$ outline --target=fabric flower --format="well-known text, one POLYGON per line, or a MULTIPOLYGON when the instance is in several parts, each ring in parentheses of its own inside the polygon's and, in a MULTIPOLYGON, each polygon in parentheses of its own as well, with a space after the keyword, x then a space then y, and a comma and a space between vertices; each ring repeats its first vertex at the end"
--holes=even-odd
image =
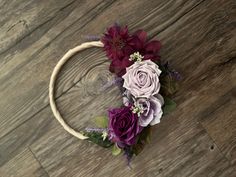
POLYGON ((122 58, 125 56, 125 53, 128 48, 127 43, 130 36, 128 33, 128 29, 126 25, 126 27, 121 27, 116 24, 115 25, 107 29, 107 31, 101 39, 104 45, 104 48, 109 59, 114 60, 122 58))
POLYGON ((122 78, 124 79, 124 83, 123 87, 127 89, 135 98, 140 97, 148 98, 153 95, 158 94, 160 87, 159 77, 161 73, 161 71, 158 66, 153 62, 149 60, 147 60, 140 62, 136 62, 132 65, 126 69, 126 73, 122 78))
POLYGON ((131 36, 128 32, 128 28, 126 27, 122 27, 116 24, 107 29, 107 31, 101 39, 104 45, 104 49, 106 52, 107 57, 112 60, 112 61, 109 68, 110 72, 115 73, 118 77, 123 76, 126 72, 126 67, 128 67, 134 63, 134 62, 129 60, 131 54, 136 53, 134 52, 139 52, 145 58, 142 60, 148 60, 157 61, 160 59, 159 52, 161 46, 159 41, 156 40, 148 41, 146 32, 142 30, 139 30, 132 35, 131 36))
POLYGON ((164 101, 163 97, 159 94, 152 96, 149 98, 135 98, 131 95, 130 91, 126 90, 123 94, 123 103, 126 107, 127 106, 133 105, 133 112, 135 112, 138 114, 139 120, 139 125, 143 127, 145 127, 149 125, 154 125, 160 123, 160 120, 163 114, 162 107, 164 103, 164 101), (137 109, 138 111, 138 112, 136 111, 137 109))
POLYGON ((146 32, 142 30, 138 30, 131 36, 131 40, 132 39, 130 43, 132 48, 134 52, 139 52, 142 56, 143 54, 144 58, 143 60, 149 60, 156 61, 160 60, 159 51, 161 47, 161 45, 160 41, 156 40, 147 41, 147 34, 146 32))
POLYGON ((157 94, 159 95, 153 96, 151 96, 151 97, 147 99, 148 98, 138 98, 135 103, 135 105, 141 109, 141 114, 139 118, 139 125, 143 127, 145 127, 149 125, 149 124, 153 126, 154 125, 160 123, 160 119, 161 119, 163 113, 162 108, 163 103, 164 105, 164 101, 161 95, 157 94))
POLYGON ((139 125, 138 120, 137 114, 134 114, 130 108, 131 107, 121 107, 123 108, 118 108, 112 109, 108 111, 109 115, 109 135, 110 139, 118 144, 132 145, 135 144, 136 140, 136 137, 138 134, 142 129, 139 125))

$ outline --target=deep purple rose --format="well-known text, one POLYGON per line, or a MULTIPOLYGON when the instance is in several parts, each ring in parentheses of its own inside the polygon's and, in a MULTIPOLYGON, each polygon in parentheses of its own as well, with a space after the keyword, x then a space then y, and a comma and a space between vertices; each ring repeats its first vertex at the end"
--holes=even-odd
POLYGON ((120 144, 131 145, 135 144, 136 140, 136 137, 141 130, 142 129, 139 125, 138 118, 137 114, 134 114, 130 108, 131 107, 124 107, 120 108, 117 108, 111 109, 107 112, 109 112, 109 136, 112 141, 117 143, 118 145, 120 144))

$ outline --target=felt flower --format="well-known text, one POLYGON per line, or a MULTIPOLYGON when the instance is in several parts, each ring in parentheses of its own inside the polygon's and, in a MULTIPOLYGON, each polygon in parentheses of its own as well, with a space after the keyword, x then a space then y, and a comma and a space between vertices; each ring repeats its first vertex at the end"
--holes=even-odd
POLYGON ((124 81, 123 87, 127 89, 135 98, 140 97, 149 98, 153 95, 158 94, 160 87, 159 77, 161 73, 161 71, 158 66, 153 62, 149 60, 145 60, 141 62, 136 62, 132 65, 126 69, 126 74, 121 77, 125 80, 124 81))
POLYGON ((135 115, 130 108, 131 107, 121 107, 123 108, 118 108, 112 109, 108 111, 109 115, 109 136, 112 141, 118 143, 116 144, 132 145, 136 143, 136 137, 142 129, 139 125, 138 121, 138 117, 136 113, 135 115))

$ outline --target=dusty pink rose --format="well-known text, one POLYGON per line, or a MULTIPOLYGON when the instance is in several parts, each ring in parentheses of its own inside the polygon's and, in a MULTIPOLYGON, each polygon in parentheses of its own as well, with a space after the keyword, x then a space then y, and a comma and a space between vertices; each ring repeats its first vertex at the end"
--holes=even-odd
POLYGON ((126 68, 126 73, 122 78, 124 79, 124 83, 123 87, 127 89, 135 98, 140 97, 148 98, 153 95, 158 94, 160 87, 159 77, 161 73, 161 71, 158 66, 158 65, 153 62, 150 60, 145 60, 140 62, 136 62, 132 65, 130 67, 126 68))

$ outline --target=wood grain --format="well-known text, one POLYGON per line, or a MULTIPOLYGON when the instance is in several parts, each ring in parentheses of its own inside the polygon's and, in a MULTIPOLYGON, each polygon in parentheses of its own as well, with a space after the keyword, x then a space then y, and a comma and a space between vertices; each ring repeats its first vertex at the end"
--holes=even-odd
POLYGON ((29 149, 26 149, 24 150, 12 159, 7 163, 4 166, 0 167, 0 172, 1 176, 8 177, 48 177, 48 175, 46 171, 42 168, 29 149))
POLYGON ((210 107, 205 111, 202 114, 202 121, 201 121, 204 127, 222 152, 224 153, 227 159, 229 159, 233 166, 236 166, 236 119, 235 121, 236 114, 235 110, 236 104, 235 100, 236 96, 236 87, 233 88, 233 89, 228 92, 224 95, 218 98, 218 100, 210 107), (216 108, 214 109, 211 108, 216 108))
MULTIPOLYGON (((172 1, 166 4, 166 1, 151 1, 147 3, 144 1, 124 1, 125 5, 118 1, 114 3, 111 1, 76 1, 67 6, 60 11, 48 22, 42 24, 31 34, 25 36, 20 42, 0 56, 4 62, 0 66, 0 82, 5 82, 0 87, 0 92, 2 99, 0 106, 1 111, 0 114, 1 120, 0 129, 1 133, 0 137, 4 136, 10 131, 26 121, 35 114, 48 105, 48 79, 54 66, 59 59, 66 51, 84 41, 84 35, 95 34, 99 34, 103 33, 104 29, 118 19, 122 23, 128 23, 131 29, 144 27, 146 29, 153 27, 148 24, 143 26, 141 22, 146 23, 151 19, 160 24, 165 20, 165 25, 159 25, 158 31, 162 31, 167 26, 171 24, 177 19, 202 1, 193 1, 189 2, 181 1, 178 2, 172 1), (172 15, 164 17, 158 16, 166 8, 172 9, 172 15), (128 18, 130 21, 123 21, 128 18), (32 50, 28 50, 29 45, 32 50), (8 95, 6 98, 2 95, 8 95), (152 16, 156 16, 154 20, 152 16), (111 15, 112 12, 116 15, 111 15), (97 23, 100 21, 104 23, 97 23), (21 99, 17 99, 19 96, 21 99)), ((58 89, 59 95, 79 81, 80 77, 76 76, 77 80, 73 80, 72 84, 60 85, 61 88, 58 89)), ((72 76, 68 73, 69 77, 73 77, 78 74, 78 70, 73 66, 68 72, 74 73, 72 76)), ((65 81, 71 82, 70 78, 64 77, 65 81)), ((82 62, 79 59, 78 65, 82 62)), ((84 57, 87 61, 86 56, 84 57)))
MULTIPOLYGON (((118 176, 203 177, 235 177, 235 106, 236 70, 235 60, 236 52, 236 2, 232 0, 179 1, 169 0, 139 1, 135 0, 119 1, 58 1, 26 2, 22 0, 8 4, 4 1, 0 2, 2 6, 6 9, 0 13, 4 14, 0 21, 3 25, 1 38, 0 71, 0 90, 1 99, 0 104, 0 165, 5 174, 9 174, 12 165, 20 168, 18 157, 22 158, 26 157, 35 165, 32 170, 40 168, 39 163, 50 176, 118 176), (178 104, 177 110, 163 119, 162 123, 155 127, 152 143, 137 157, 132 162, 132 170, 128 169, 123 156, 113 157, 109 150, 105 150, 89 142, 82 142, 66 133, 54 118, 48 105, 48 82, 52 69, 61 56, 69 49, 85 40, 86 35, 93 34, 101 34, 107 26, 118 20, 122 24, 128 24, 132 31, 139 28, 143 28, 149 32, 150 38, 157 37, 162 41, 163 45, 161 52, 162 60, 167 61, 182 74, 183 78, 180 90, 174 98, 178 104), (29 19, 28 30, 23 27, 24 21, 17 23, 19 19, 8 13, 16 14, 22 11, 26 12, 19 15, 24 19, 29 19), (29 152, 24 152, 28 147, 34 156, 29 152), (7 29, 11 35, 7 36, 7 29)), ((121 102, 121 96, 119 90, 113 87, 101 92, 100 88, 113 77, 107 70, 109 63, 101 49, 83 51, 71 59, 63 69, 57 83, 57 102, 60 110, 68 123, 75 128, 79 130, 88 126, 94 126, 92 118, 98 115, 105 115, 108 108, 119 106, 121 102)), ((28 169, 23 166, 21 172, 26 174, 28 169)))
MULTIPOLYGON (((34 31, 33 34, 29 34, 22 39, 21 43, 17 44, 7 52, 3 53, 1 56, 3 63, 0 73, 0 81, 5 83, 0 87, 2 100, 0 104, 1 110, 0 116, 1 118, 1 124, 0 129, 1 133, 0 138, 16 127, 21 124, 48 104, 48 79, 54 66, 59 59, 71 45, 75 46, 78 41, 74 40, 73 44, 68 38, 67 48, 61 50, 61 45, 56 42, 50 45, 51 41, 54 40, 70 26, 74 24, 77 19, 81 26, 82 25, 81 21, 85 21, 85 19, 81 19, 84 13, 95 7, 94 11, 104 5, 104 3, 98 6, 97 5, 101 1, 93 1, 90 3, 87 1, 80 1, 84 3, 77 1, 62 9, 54 18, 47 23, 38 24, 38 30, 34 31), (45 30, 42 34, 41 28, 45 30), (28 50, 29 45, 32 50, 28 50), (50 49, 54 47, 54 51, 50 49), (7 94, 7 98, 3 96, 7 94), (75 13, 71 13, 72 10, 75 13)), ((55 8, 55 6, 51 4, 51 8, 55 8)), ((42 13, 44 13, 44 9, 42 9, 42 13)))

